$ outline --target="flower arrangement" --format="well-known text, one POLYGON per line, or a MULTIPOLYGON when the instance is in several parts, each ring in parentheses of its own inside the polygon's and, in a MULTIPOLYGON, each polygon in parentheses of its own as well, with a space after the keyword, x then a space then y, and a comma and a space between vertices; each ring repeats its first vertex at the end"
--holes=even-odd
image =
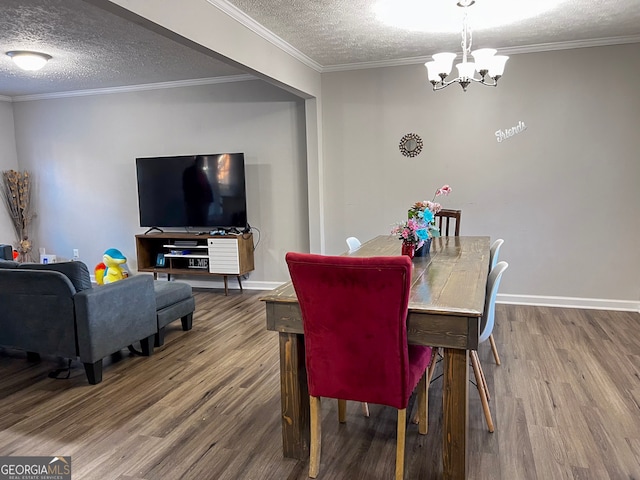
POLYGON ((35 215, 32 210, 32 205, 31 201, 32 193, 32 177, 28 171, 21 172, 13 170, 2 171, 2 181, 0 185, 4 202, 18 239, 18 246, 17 250, 20 255, 19 260, 24 261, 31 260, 32 243, 29 239, 29 230, 32 219, 35 215))
POLYGON ((405 222, 399 223, 392 229, 391 233, 395 235, 406 244, 414 245, 416 249, 421 247, 429 237, 429 231, 423 223, 415 219, 410 219, 405 222))
POLYGON ((451 192, 451 188, 449 185, 445 185, 435 191, 434 195, 431 201, 424 201, 416 202, 408 211, 408 218, 417 220, 417 221, 425 226, 429 233, 429 237, 436 237, 440 235, 439 230, 435 224, 435 214, 439 212, 442 208, 440 203, 435 202, 436 197, 443 196, 448 196, 451 192))
POLYGON ((435 223, 435 214, 439 212, 442 208, 440 204, 435 202, 436 197, 444 195, 449 195, 451 188, 448 184, 438 189, 437 189, 431 201, 426 201, 416 202, 408 211, 408 220, 394 226, 391 233, 399 238, 404 244, 413 245, 415 249, 419 249, 430 238, 439 236, 439 230, 435 223))

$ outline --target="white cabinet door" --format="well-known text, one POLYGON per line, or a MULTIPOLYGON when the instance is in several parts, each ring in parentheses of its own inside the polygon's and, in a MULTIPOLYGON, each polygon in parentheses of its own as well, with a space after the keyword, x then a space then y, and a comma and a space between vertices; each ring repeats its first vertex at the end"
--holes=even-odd
POLYGON ((238 245, 238 241, 236 237, 231 237, 227 238, 208 238, 209 273, 226 274, 231 274, 238 275, 240 271, 238 245))

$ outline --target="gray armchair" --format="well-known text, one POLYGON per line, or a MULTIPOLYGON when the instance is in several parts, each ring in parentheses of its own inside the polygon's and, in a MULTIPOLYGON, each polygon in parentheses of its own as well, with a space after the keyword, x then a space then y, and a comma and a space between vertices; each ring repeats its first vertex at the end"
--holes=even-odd
POLYGON ((45 265, 35 264, 21 264, 15 268, 1 268, 0 274, 0 345, 22 349, 32 353, 55 355, 67 358, 79 358, 84 365, 89 384, 98 384, 102 379, 102 359, 140 340, 143 355, 152 355, 154 337, 157 331, 156 306, 153 279, 148 275, 138 275, 110 284, 91 288, 87 267, 81 261, 45 265))

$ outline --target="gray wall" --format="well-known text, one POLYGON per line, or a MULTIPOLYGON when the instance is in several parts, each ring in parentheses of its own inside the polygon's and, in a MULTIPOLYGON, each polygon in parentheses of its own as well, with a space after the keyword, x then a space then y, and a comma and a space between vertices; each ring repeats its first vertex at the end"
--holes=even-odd
POLYGON ((287 274, 283 260, 286 250, 308 250, 308 231, 306 195, 306 179, 304 125, 304 102, 291 95, 259 80, 137 92, 19 102, 14 103, 16 136, 21 168, 34 170, 38 174, 39 188, 36 198, 38 209, 35 238, 38 244, 53 254, 69 259, 76 247, 91 270, 102 258, 103 252, 109 248, 118 248, 127 256, 129 268, 136 269, 134 235, 145 231, 139 226, 135 158, 142 156, 227 152, 245 152, 249 223, 263 232, 255 253, 256 269, 248 278, 255 282, 285 279, 287 274))
POLYGON ((632 301, 637 306, 640 299, 640 214, 640 96, 637 91, 637 79, 640 74, 640 44, 513 55, 497 89, 472 84, 465 94, 456 84, 441 92, 432 92, 422 65, 323 74, 325 201, 327 252, 336 253, 345 250, 345 238, 351 234, 364 239, 388 232, 392 223, 406 219, 406 209, 417 200, 430 199, 436 188, 448 182, 454 191, 441 202, 445 207, 462 209, 462 234, 505 238, 502 257, 511 263, 501 286, 501 294, 541 296, 554 303, 553 296, 632 301), (398 149, 399 138, 412 131, 424 138, 424 151, 413 159, 401 156, 398 149), (522 120, 528 129, 498 144, 495 131, 517 125, 522 120))
MULTIPOLYGON (((12 103, 6 101, 0 100, 0 171, 2 171, 19 168, 18 167, 15 138, 13 111, 12 103)), ((10 243, 14 245, 17 240, 15 233, 3 203, 0 209, 0 243, 10 243)))
MULTIPOLYGON (((441 92, 431 92, 422 65, 323 74, 321 114, 323 164, 319 177, 309 176, 311 190, 319 187, 325 218, 326 253, 344 252, 349 234, 365 239, 388 232, 392 223, 405 219, 407 207, 416 200, 430 199, 435 189, 447 182, 454 188, 451 196, 442 200, 446 207, 463 209, 462 234, 505 238, 502 256, 512 264, 501 285, 503 300, 604 307, 638 307, 640 299, 640 256, 636 240, 640 234, 639 150, 640 102, 633 79, 640 73, 640 44, 512 56, 500 86, 496 89, 472 85, 465 94, 455 85, 441 92), (411 159, 399 155, 398 140, 409 131, 423 136, 423 154, 411 159), (527 130, 498 144, 495 131, 508 128, 523 120, 527 130), (593 74, 595 64, 607 77, 593 74)), ((196 151, 244 151, 247 157, 250 223, 262 230, 262 241, 256 252, 257 268, 250 278, 257 285, 288 280, 283 258, 287 250, 309 250, 309 238, 304 103, 260 81, 187 88, 14 103, 17 145, 21 168, 35 169, 40 176, 38 241, 51 252, 69 258, 76 247, 90 267, 99 261, 105 248, 118 247, 132 260, 135 256, 133 234, 139 233, 134 164, 135 156, 189 153, 196 151)))

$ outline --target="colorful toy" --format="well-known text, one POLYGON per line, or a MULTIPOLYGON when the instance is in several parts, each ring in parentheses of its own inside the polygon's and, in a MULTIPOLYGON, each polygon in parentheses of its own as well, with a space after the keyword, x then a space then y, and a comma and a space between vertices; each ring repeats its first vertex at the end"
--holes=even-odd
POLYGON ((94 269, 94 273, 96 282, 100 285, 103 285, 104 273, 106 269, 106 265, 102 262, 99 262, 94 269))
POLYGON ((94 271, 96 275, 96 280, 98 284, 109 284, 123 279, 128 277, 128 273, 122 265, 126 263, 127 259, 119 250, 113 248, 106 250, 103 256, 103 262, 97 265, 94 271))

